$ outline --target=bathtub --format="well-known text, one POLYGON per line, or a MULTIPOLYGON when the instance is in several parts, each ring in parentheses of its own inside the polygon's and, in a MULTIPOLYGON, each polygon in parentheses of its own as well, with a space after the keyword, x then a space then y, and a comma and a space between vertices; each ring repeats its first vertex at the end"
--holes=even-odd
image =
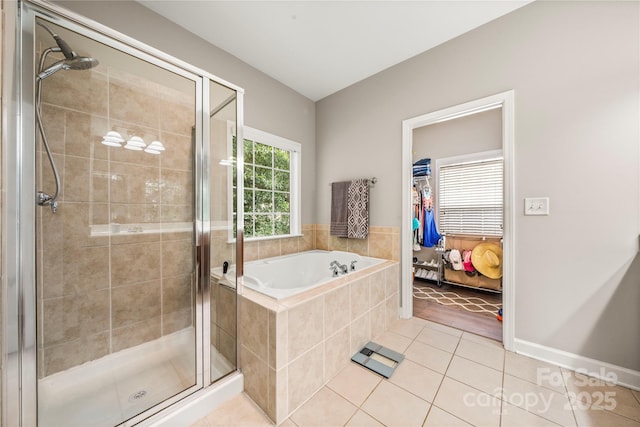
MULTIPOLYGON (((305 252, 248 262, 244 266, 244 286, 276 299, 282 299, 319 286, 337 278, 341 278, 386 261, 382 259, 362 256, 354 253, 338 251, 331 251, 313 250, 305 252), (329 267, 333 260, 349 267, 347 274, 340 273, 338 277, 333 276, 333 270, 329 267), (355 270, 349 270, 353 262, 355 270)), ((235 271, 232 267, 227 276, 235 277, 235 271)))

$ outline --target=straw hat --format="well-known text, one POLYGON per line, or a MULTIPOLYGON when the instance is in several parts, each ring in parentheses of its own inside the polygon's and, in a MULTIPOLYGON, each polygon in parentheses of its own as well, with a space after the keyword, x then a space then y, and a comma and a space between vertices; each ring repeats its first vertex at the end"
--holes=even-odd
POLYGON ((475 246, 472 251, 471 258, 472 263, 475 269, 485 276, 494 279, 498 279, 502 277, 502 262, 503 254, 502 250, 498 245, 491 243, 482 243, 475 246))

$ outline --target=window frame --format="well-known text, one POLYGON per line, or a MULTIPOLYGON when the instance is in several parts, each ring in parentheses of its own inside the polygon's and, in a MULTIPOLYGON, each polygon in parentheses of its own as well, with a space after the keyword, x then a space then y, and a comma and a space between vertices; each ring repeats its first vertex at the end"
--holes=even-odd
MULTIPOLYGON (((436 196, 435 211, 435 216, 438 228, 444 236, 448 231, 441 229, 440 218, 440 190, 441 186, 440 179, 440 171, 441 167, 459 164, 480 162, 498 159, 502 160, 503 173, 502 184, 502 215, 501 234, 497 235, 488 233, 482 234, 472 234, 480 236, 491 236, 504 237, 504 203, 505 199, 504 192, 504 157, 502 149, 491 150, 437 159, 435 160, 435 192, 436 196)), ((461 232, 450 232, 447 234, 470 234, 461 232)))
MULTIPOLYGON (((290 152, 289 166, 290 180, 289 196, 290 212, 289 233, 266 236, 257 236, 247 237, 245 229, 245 233, 244 242, 253 241, 277 239, 302 236, 301 227, 301 168, 302 144, 298 142, 254 128, 247 126, 243 126, 243 135, 242 148, 244 151, 244 140, 249 140, 290 152)), ((228 193, 228 206, 229 218, 233 219, 234 212, 236 207, 233 201, 233 190, 236 185, 233 181, 233 170, 229 167, 228 174, 230 187, 228 193)), ((235 134, 235 123, 229 122, 227 127, 228 137, 228 151, 235 158, 237 153, 232 153, 233 141, 235 134)), ((229 231, 229 242, 235 241, 233 234, 233 229, 229 231)), ((244 205, 244 194, 237 196, 242 198, 242 202, 244 205)))

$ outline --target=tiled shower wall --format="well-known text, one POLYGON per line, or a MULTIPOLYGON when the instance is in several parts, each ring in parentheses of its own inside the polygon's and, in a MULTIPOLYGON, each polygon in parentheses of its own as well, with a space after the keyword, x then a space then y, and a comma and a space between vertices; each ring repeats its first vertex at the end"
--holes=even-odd
MULTIPOLYGON (((194 123, 195 90, 184 93, 134 75, 102 65, 90 71, 61 71, 43 81, 43 122, 61 177, 62 187, 58 212, 54 214, 47 208, 39 209, 38 317, 39 321, 38 350, 39 376, 46 376, 127 348, 150 341, 192 325, 193 237, 190 228, 167 231, 167 226, 191 222, 193 217, 193 146, 190 132, 194 123), (126 130, 128 136, 139 135, 147 143, 155 139, 163 142, 167 150, 158 155, 101 145, 102 136, 111 129, 126 130), (156 228, 155 232, 138 232, 141 226, 156 228), (102 226, 111 231, 98 230, 95 226, 102 226), (111 223, 121 224, 112 228, 106 226, 111 223)), ((42 175, 41 189, 52 193, 54 182, 44 150, 40 143, 38 166, 42 175)))

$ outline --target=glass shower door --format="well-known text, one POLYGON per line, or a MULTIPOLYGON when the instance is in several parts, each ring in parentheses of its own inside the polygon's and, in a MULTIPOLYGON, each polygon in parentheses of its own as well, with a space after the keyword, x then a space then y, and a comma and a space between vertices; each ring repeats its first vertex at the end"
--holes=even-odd
POLYGON ((210 262, 211 266, 210 305, 210 378, 212 382, 234 371, 237 366, 237 301, 235 266, 236 262, 236 238, 237 222, 233 207, 237 201, 235 186, 236 147, 233 143, 237 124, 237 95, 235 91, 214 82, 210 82, 209 100, 212 107, 209 114, 209 139, 211 156, 210 169, 211 184, 210 193, 210 262))
POLYGON ((34 26, 36 91, 35 96, 40 122, 36 128, 36 189, 49 197, 36 209, 36 273, 38 426, 114 426, 126 422, 133 423, 140 414, 202 386, 200 346, 202 347, 196 267, 196 131, 199 78, 158 60, 113 47, 84 35, 78 26, 38 19, 34 26), (51 34, 59 35, 87 63, 63 55, 51 34))

